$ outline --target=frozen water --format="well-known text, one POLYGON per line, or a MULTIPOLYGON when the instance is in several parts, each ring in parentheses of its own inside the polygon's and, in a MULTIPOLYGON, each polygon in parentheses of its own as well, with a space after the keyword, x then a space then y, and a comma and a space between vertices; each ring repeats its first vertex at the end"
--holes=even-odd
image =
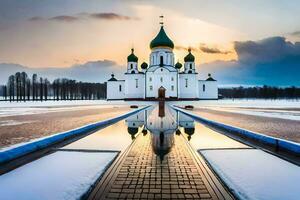
POLYGON ((299 184, 300 176, 300 167, 265 152, 260 150, 249 149, 247 150, 206 150, 201 152, 217 173, 225 182, 232 191, 241 199, 280 200, 285 199, 294 200, 298 200, 300 196, 299 184))
POLYGON ((117 155, 117 153, 102 153, 72 152, 57 152, 44 157, 16 169, 6 174, 0 176, 0 195, 1 199, 9 200, 13 200, 17 199, 22 200, 37 200, 41 199, 48 200, 61 200, 78 199, 88 191, 91 186, 103 173, 109 164, 117 155))

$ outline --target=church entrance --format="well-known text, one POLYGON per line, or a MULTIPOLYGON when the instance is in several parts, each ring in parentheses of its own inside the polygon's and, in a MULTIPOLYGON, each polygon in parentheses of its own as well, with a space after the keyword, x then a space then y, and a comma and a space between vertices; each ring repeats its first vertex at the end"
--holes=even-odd
POLYGON ((165 93, 166 89, 162 86, 158 89, 158 99, 161 100, 165 100, 165 93))

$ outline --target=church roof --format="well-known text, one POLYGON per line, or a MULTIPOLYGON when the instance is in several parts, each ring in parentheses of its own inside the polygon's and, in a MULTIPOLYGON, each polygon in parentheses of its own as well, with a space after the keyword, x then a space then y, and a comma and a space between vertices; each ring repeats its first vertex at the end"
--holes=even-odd
POLYGON ((147 69, 148 68, 148 64, 145 62, 144 61, 141 65, 142 70, 143 69, 147 69))
POLYGON ((208 81, 217 81, 211 77, 211 74, 208 74, 209 77, 205 80, 208 81))
POLYGON ((183 65, 179 62, 178 61, 175 65, 175 68, 180 69, 182 66, 183 65))
POLYGON ((151 41, 150 46, 151 50, 153 48, 162 46, 163 47, 169 47, 173 49, 174 48, 174 44, 172 40, 168 37, 164 30, 163 26, 161 26, 160 30, 156 37, 151 41))
POLYGON ((114 74, 111 74, 111 78, 107 81, 118 81, 116 80, 118 79, 114 78, 114 74))
POLYGON ((184 59, 185 62, 194 62, 195 61, 195 57, 191 54, 191 48, 189 48, 188 51, 189 52, 188 55, 185 56, 184 59))
POLYGON ((134 50, 132 47, 131 52, 131 54, 127 57, 127 61, 130 62, 138 62, 138 57, 134 55, 134 50))

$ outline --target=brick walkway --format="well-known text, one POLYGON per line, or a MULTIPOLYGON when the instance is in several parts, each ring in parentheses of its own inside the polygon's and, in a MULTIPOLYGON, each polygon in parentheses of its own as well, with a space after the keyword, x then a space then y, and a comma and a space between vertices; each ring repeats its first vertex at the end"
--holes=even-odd
POLYGON ((205 164, 204 161, 195 154, 187 143, 183 136, 174 135, 174 144, 170 152, 166 155, 162 161, 152 150, 151 135, 149 133, 144 137, 141 133, 128 150, 117 162, 104 176, 92 192, 88 199, 233 199, 223 187, 205 164))

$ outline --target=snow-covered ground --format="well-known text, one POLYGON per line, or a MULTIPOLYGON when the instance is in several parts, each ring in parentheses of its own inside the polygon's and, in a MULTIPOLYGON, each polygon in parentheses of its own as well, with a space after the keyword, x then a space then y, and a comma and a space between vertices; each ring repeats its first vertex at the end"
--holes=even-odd
POLYGON ((295 120, 300 121, 300 100, 255 100, 229 100, 207 101, 201 101, 193 102, 189 101, 185 102, 179 102, 175 104, 181 104, 185 105, 190 104, 200 108, 205 108, 213 110, 243 114, 250 115, 266 117, 279 118, 284 119, 295 120))
POLYGON ((240 150, 205 150, 201 152, 216 172, 233 192, 241 199, 280 200, 285 199, 294 200, 298 200, 300 196, 299 184, 300 176, 300 167, 265 152, 260 150, 248 149, 240 150))
POLYGON ((187 101, 175 102, 175 104, 181 104, 185 105, 190 104, 195 106, 204 107, 231 107, 238 108, 236 107, 253 108, 300 108, 300 99, 298 100, 263 100, 259 99, 239 100, 225 99, 223 100, 209 100, 191 101, 187 101))
POLYGON ((13 200, 17 199, 22 200, 37 200, 41 199, 48 200, 71 200, 80 199, 81 196, 85 194, 94 182, 102 175, 109 164, 117 155, 117 153, 98 153, 76 152, 56 152, 18 168, 6 174, 0 176, 0 199, 13 200))
POLYGON ((220 111, 236 113, 250 115, 266 117, 277 118, 293 120, 300 121, 300 110, 278 110, 274 109, 270 110, 266 109, 256 109, 238 108, 233 108, 218 107, 214 108, 210 108, 210 109, 220 111))
POLYGON ((34 101, 22 102, 14 102, 0 101, 0 117, 15 116, 19 115, 38 114, 51 112, 68 111, 76 109, 77 110, 81 110, 89 108, 107 108, 115 106, 130 105, 134 104, 138 105, 142 105, 149 104, 149 102, 145 102, 139 101, 141 102, 132 101, 134 102, 118 101, 95 100, 81 101, 44 101, 42 102, 38 101, 32 102, 34 101))

